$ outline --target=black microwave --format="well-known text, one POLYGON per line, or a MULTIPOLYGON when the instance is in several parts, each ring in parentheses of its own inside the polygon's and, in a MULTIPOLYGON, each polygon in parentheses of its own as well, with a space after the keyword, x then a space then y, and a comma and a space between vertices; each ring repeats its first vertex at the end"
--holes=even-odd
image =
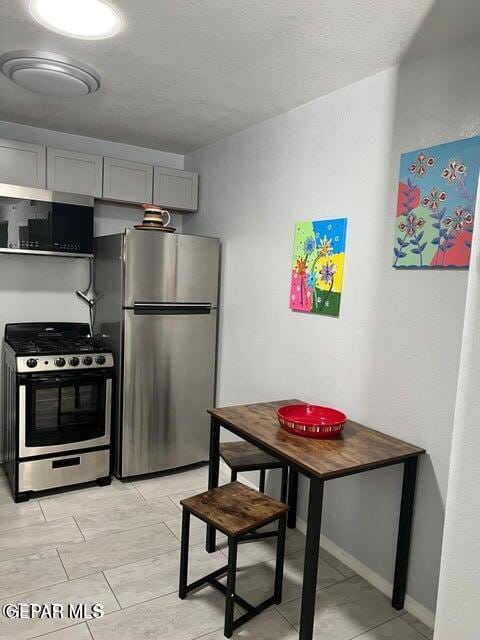
POLYGON ((94 201, 93 197, 11 185, 0 184, 0 253, 24 253, 78 257, 93 257, 94 201))

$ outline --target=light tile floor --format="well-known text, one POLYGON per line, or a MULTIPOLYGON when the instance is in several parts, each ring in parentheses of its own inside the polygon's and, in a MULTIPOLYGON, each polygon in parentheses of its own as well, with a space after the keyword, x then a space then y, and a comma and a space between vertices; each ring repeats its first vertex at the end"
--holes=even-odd
MULTIPOLYGON (((219 640, 223 638, 224 597, 209 587, 202 588, 181 602, 177 595, 181 515, 178 500, 206 489, 207 468, 203 466, 176 473, 124 483, 114 479, 110 487, 90 486, 43 496, 26 504, 13 504, 4 473, 0 468, 0 606, 11 602, 44 603, 103 603, 106 615, 98 620, 57 619, 9 620, 0 613, 0 640, 26 640, 40 636, 46 640, 219 640)), ((434 637, 431 630, 407 613, 400 613, 391 608, 389 600, 338 560, 322 549, 319 564, 315 639, 324 640, 422 640, 434 637)), ((299 609, 302 580, 304 536, 294 529, 287 534, 283 604, 268 610, 237 631, 233 637, 255 640, 293 640, 298 637, 299 609)), ((258 602, 270 595, 273 585, 275 542, 270 539, 241 546, 239 552, 238 592, 253 602, 258 602)), ((210 555, 204 551, 205 526, 192 517, 189 579, 193 580, 225 563, 225 537, 218 536, 218 552, 210 555)))

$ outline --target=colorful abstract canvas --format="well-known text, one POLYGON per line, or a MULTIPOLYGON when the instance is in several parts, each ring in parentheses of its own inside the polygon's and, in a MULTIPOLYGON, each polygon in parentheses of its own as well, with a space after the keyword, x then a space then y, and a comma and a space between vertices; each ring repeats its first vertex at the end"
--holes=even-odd
POLYGON ((401 160, 396 216, 393 266, 397 268, 464 268, 469 266, 480 162, 480 137, 473 137, 403 154, 401 160))
POLYGON ((290 308, 293 310, 333 316, 339 316, 343 277, 347 219, 338 219, 296 223, 291 281, 290 300, 290 308))

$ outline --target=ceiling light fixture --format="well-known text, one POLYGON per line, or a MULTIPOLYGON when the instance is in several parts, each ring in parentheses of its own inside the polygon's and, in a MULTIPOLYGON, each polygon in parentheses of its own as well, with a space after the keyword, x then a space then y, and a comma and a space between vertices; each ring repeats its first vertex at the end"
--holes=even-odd
POLYGON ((99 0, 30 0, 29 9, 35 20, 45 27, 66 36, 84 39, 102 39, 112 37, 120 31, 122 24, 119 14, 108 4, 99 0))
POLYGON ((75 97, 89 94, 98 90, 100 86, 100 77, 95 70, 81 62, 69 57, 56 53, 34 50, 18 50, 4 53, 0 58, 0 69, 3 74, 17 84, 27 89, 44 95, 60 97, 75 97))

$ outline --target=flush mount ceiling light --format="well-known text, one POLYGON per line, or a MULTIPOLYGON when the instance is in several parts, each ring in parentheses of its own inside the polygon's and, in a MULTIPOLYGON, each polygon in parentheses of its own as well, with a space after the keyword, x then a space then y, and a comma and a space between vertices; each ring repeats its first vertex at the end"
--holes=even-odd
POLYGON ((35 50, 18 50, 5 53, 0 58, 0 69, 3 74, 20 86, 40 94, 58 97, 73 97, 87 95, 98 90, 100 86, 100 77, 94 69, 72 58, 55 53, 35 50))
POLYGON ((29 9, 35 20, 45 27, 66 36, 85 39, 102 39, 111 37, 117 34, 122 26, 120 17, 116 11, 108 4, 99 0, 30 0, 29 9))

